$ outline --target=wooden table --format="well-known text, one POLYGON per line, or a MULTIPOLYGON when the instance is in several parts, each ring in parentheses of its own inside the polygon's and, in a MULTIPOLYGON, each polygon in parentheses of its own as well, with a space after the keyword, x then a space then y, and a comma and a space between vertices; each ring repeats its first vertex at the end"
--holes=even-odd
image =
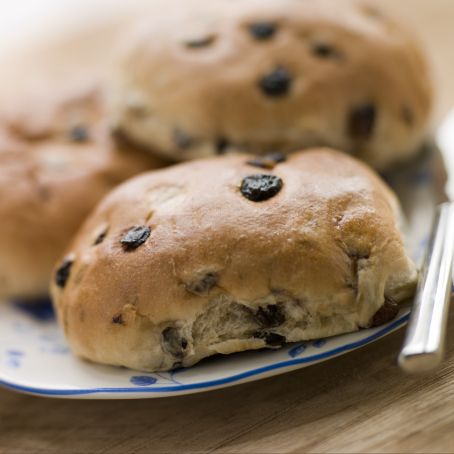
MULTIPOLYGON (((450 336, 447 359, 440 371, 425 377, 407 377, 395 365, 397 352, 402 342, 402 333, 398 332, 363 349, 312 367, 266 380, 203 394, 142 401, 75 401, 42 399, 0 390, 0 453, 74 453, 229 452, 267 453, 286 452, 454 452, 454 336, 450 336)), ((454 330, 454 317, 450 317, 450 328, 454 330)))
MULTIPOLYGON (((398 332, 370 346, 322 364, 270 379, 222 390, 190 396, 138 401, 76 401, 43 399, 0 390, 0 453, 85 453, 206 452, 424 452, 454 452, 454 334, 448 341, 447 358, 442 368, 431 375, 420 377, 405 376, 396 366, 396 356, 402 341, 403 332, 398 332)), ((454 36, 454 0, 379 0, 414 24, 429 49, 434 65, 434 75, 441 94, 436 110, 436 119, 454 102, 454 64, 451 47, 454 36)), ((454 313, 450 320, 450 331, 454 330, 454 313)))

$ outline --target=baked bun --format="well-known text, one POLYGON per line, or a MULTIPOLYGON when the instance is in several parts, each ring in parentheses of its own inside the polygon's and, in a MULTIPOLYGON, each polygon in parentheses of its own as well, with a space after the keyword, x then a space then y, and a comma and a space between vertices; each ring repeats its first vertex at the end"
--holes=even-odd
POLYGON ((417 271, 405 252, 396 222, 398 210, 396 198, 380 179, 364 165, 342 153, 327 148, 292 154, 285 162, 281 154, 260 158, 238 154, 187 163, 142 175, 122 185, 105 198, 86 222, 55 271, 52 293, 59 318, 74 353, 96 362, 152 371, 190 366, 205 357, 218 353, 226 354, 345 333, 385 322, 397 315, 397 303, 413 294, 417 271))
POLYGON ((9 105, 2 105, 0 119, 0 298, 31 298, 47 295, 53 266, 87 215, 101 198, 117 184, 142 171, 156 167, 159 161, 147 153, 126 149, 112 142, 105 118, 105 101, 99 90, 91 85, 75 83, 61 92, 55 87, 48 87, 48 91, 31 91, 21 96, 15 96, 9 105))
POLYGON ((347 151, 381 170, 416 153, 425 135, 431 104, 431 91, 426 64, 418 44, 400 25, 365 3, 339 0, 230 0, 193 1, 179 5, 181 10, 152 16, 136 30, 123 52, 113 78, 111 89, 112 125, 133 140, 146 146, 151 152, 178 161, 225 153, 230 150, 264 153, 276 150, 288 152, 313 146, 330 146, 347 151))

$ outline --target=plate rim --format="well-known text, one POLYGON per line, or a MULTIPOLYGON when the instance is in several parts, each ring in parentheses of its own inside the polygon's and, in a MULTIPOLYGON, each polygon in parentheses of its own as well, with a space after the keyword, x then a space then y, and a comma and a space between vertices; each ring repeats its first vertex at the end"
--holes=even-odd
MULTIPOLYGON (((259 380, 267 377, 266 373, 306 363, 315 363, 347 353, 365 346, 374 341, 379 339, 405 325, 409 319, 411 310, 407 307, 400 316, 374 333, 360 340, 344 344, 323 352, 300 358, 293 358, 264 366, 257 367, 234 375, 196 383, 154 387, 139 386, 131 387, 105 387, 69 389, 43 388, 23 385, 0 378, 0 385, 12 390, 40 396, 55 397, 86 396, 91 395, 104 396, 109 394, 118 395, 165 393, 173 395, 184 394, 189 391, 200 392, 204 390, 213 390, 220 387, 234 386, 251 377, 255 377, 259 380)), ((302 342, 295 342, 296 346, 302 342)), ((142 372, 144 376, 148 372, 142 372)))

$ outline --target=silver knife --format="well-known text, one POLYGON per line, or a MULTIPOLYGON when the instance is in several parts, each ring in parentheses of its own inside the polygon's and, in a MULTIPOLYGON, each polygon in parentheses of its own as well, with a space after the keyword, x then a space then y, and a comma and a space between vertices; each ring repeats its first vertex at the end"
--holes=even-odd
MULTIPOLYGON (((452 287, 452 275, 454 252, 454 202, 446 202, 439 206, 435 215, 424 259, 421 267, 419 280, 403 347, 398 358, 399 365, 405 371, 411 373, 427 372, 436 368, 443 361, 446 331, 452 287)), ((448 176, 448 183, 446 190, 449 199, 454 201, 454 110, 447 118, 439 130, 436 138, 438 146, 443 156, 448 176)))

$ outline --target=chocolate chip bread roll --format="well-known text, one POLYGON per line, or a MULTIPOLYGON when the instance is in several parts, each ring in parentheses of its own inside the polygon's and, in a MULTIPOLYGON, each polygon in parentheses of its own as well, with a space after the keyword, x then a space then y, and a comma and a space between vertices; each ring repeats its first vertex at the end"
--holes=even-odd
POLYGON ((190 162, 139 176, 122 185, 105 198, 86 222, 56 269, 52 289, 55 307, 72 349, 78 355, 96 362, 152 371, 191 366, 203 358, 218 353, 226 354, 344 333, 387 322, 396 315, 399 302, 413 294, 417 273, 414 264, 406 255, 397 225, 398 203, 392 192, 369 168, 344 154, 326 148, 292 154, 286 161, 280 154, 261 158, 239 154, 190 162))
POLYGON ((118 183, 140 172, 154 168, 160 163, 157 159, 148 154, 126 148, 112 140, 106 122, 104 97, 97 86, 76 83, 66 90, 50 86, 48 90, 32 90, 24 96, 16 95, 10 104, 1 106, 0 125, 0 298, 33 298, 47 295, 53 266, 58 257, 62 254, 76 231, 97 202, 118 183))
POLYGON ((276 149, 285 152, 312 146, 331 146, 350 152, 380 170, 414 155, 425 138, 432 97, 426 62, 418 45, 405 28, 375 8, 361 1, 329 0, 230 0, 193 1, 180 4, 179 10, 149 17, 132 35, 122 54, 111 83, 112 126, 130 139, 147 147, 153 153, 178 161, 220 154, 233 150, 267 153, 276 149))

